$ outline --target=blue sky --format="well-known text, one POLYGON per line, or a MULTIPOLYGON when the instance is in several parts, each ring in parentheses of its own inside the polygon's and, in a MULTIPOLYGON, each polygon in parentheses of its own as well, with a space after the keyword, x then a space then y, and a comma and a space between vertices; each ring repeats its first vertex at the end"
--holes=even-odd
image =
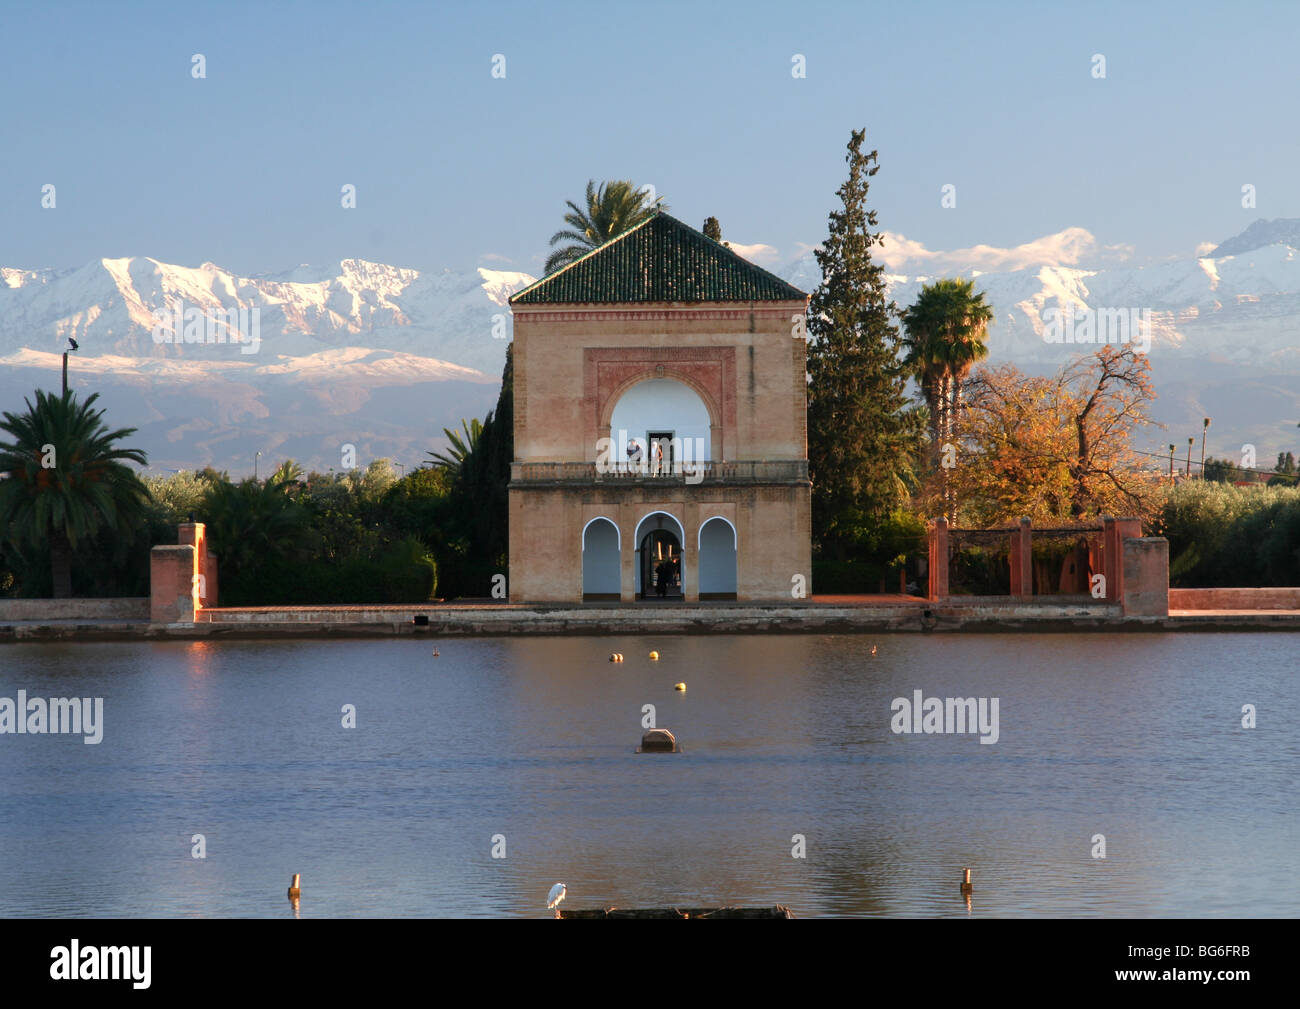
POLYGON ((0 266, 73 267, 102 256, 144 255, 193 267, 208 259, 242 274, 355 257, 425 268, 488 266, 538 273, 567 198, 578 199, 588 178, 629 178, 654 185, 678 216, 697 227, 713 213, 731 241, 771 245, 780 261, 823 239, 851 128, 865 126, 882 165, 870 192, 882 228, 935 250, 1018 245, 1073 227, 1087 229, 1101 246, 1129 246, 1135 263, 1191 254, 1199 243, 1225 239, 1259 217, 1300 217, 1295 181, 1300 145, 1293 118, 1300 94, 1293 49, 1300 32, 1300 5, 819 3, 415 3, 27 4, 1 0, 0 25, 0 266), (57 209, 41 209, 41 186, 57 185, 57 209), (357 186, 357 209, 339 206, 344 183, 357 186), (1256 185, 1258 208, 1242 209, 1241 186, 1256 185), (944 184, 957 186, 957 208, 939 206, 944 184), (206 56, 206 79, 190 76, 195 52, 206 56), (807 78, 791 77, 793 55, 806 56, 807 78), (505 79, 490 76, 496 53, 506 56, 505 79), (1096 52, 1106 57, 1106 79, 1091 75, 1096 52))

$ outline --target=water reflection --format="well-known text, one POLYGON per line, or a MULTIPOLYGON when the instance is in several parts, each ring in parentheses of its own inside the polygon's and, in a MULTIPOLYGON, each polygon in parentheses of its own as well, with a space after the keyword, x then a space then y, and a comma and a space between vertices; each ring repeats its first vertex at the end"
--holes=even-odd
POLYGON ((296 872, 310 882, 309 906, 290 906, 294 916, 547 916, 545 894, 558 879, 568 883, 567 907, 788 904, 798 916, 1296 915, 1300 903, 1274 881, 1296 877, 1298 812, 1288 798, 1298 749, 1291 635, 1112 635, 728 636, 438 640, 375 641, 10 645, 0 652, 0 696, 104 696, 105 738, 98 747, 65 737, 0 737, 0 856, 25 869, 0 896, 0 916, 284 916, 284 881, 296 872), (1000 698, 1000 741, 982 746, 974 735, 894 735, 889 705, 919 689, 927 696, 1000 698), (676 756, 637 754, 647 704, 684 747, 676 756), (1248 701, 1271 715, 1252 731, 1239 728, 1240 705, 1248 701), (195 833, 206 837, 206 859, 190 857, 195 833), (1106 835, 1107 858, 1091 857, 1096 834, 1106 835), (973 893, 959 891, 964 866, 973 867, 973 893), (356 706, 356 728, 343 728, 343 706, 356 706), (505 835, 505 858, 491 857, 494 836, 505 835))

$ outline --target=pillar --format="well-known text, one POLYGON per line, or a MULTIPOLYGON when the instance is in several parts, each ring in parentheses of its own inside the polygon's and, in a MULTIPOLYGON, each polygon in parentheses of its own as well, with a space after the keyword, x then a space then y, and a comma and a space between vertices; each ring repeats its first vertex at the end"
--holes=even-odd
POLYGON ((948 527, 946 518, 940 517, 934 521, 929 533, 928 560, 929 598, 933 601, 940 601, 948 599, 948 527))
POLYGON ((1125 616, 1167 617, 1169 612, 1168 541, 1162 537, 1141 538, 1131 537, 1123 540, 1123 611, 1125 616))
POLYGON ((195 612, 199 607, 197 596, 198 589, 194 576, 196 572, 196 552, 193 544, 182 544, 175 546, 154 546, 151 551, 150 590, 151 594, 150 619, 153 624, 194 623, 195 612))
MULTIPOLYGON (((620 598, 621 603, 631 603, 636 601, 635 573, 637 557, 635 540, 636 532, 635 524, 636 517, 629 519, 625 518, 621 525, 621 540, 620 565, 621 575, 620 598)), ((624 516, 635 514, 631 508, 624 508, 624 516)))
POLYGON ((1010 596, 1027 600, 1033 596, 1032 541, 1032 528, 1030 518, 1021 517, 1017 529, 1012 532, 1010 544, 1010 596))
POLYGON ((1103 517, 1103 571, 1106 581, 1106 591, 1105 598, 1107 602, 1122 602, 1124 595, 1125 578, 1124 545, 1125 540, 1141 536, 1141 522, 1135 518, 1121 518, 1103 517))

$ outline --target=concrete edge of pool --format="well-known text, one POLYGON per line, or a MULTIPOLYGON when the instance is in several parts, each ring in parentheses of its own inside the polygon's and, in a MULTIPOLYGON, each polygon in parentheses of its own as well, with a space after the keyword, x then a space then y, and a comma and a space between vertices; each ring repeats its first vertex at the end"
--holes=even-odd
POLYGON ((199 623, 158 624, 139 619, 35 619, 0 623, 0 642, 354 637, 758 633, 883 633, 1157 631, 1300 630, 1300 610, 1174 610, 1166 617, 1125 617, 1117 605, 1010 603, 951 604, 909 600, 894 605, 772 604, 693 604, 621 606, 529 606, 521 604, 226 608, 202 611, 199 623))

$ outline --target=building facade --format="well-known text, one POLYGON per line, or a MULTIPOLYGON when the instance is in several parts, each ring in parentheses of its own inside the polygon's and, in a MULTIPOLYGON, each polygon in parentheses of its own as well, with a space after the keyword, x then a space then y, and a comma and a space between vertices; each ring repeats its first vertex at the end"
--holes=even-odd
POLYGON ((514 325, 514 457, 509 488, 510 599, 531 602, 684 599, 790 600, 811 582, 811 520, 806 438, 805 318, 807 295, 667 214, 661 213, 511 297, 514 325))

